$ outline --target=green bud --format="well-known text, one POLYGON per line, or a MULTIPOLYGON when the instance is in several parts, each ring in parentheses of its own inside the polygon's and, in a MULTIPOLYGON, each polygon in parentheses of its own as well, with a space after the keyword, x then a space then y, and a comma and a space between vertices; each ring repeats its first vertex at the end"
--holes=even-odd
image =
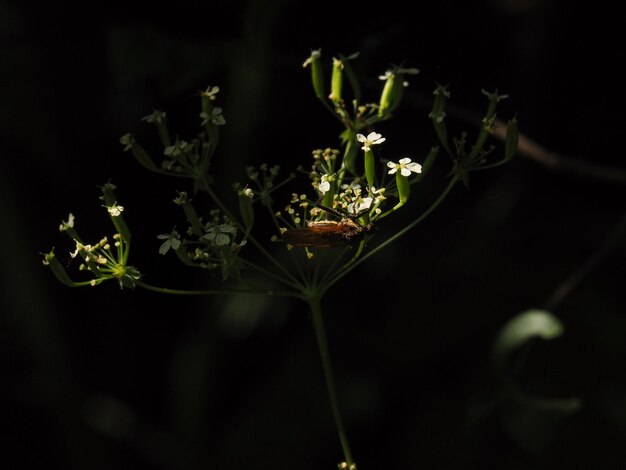
POLYGON ((331 80, 331 94, 329 95, 329 99, 336 103, 340 102, 342 98, 343 72, 344 66, 343 62, 339 59, 333 58, 333 66, 331 80))
POLYGON ((311 51, 310 57, 304 62, 303 67, 310 65, 311 67, 311 73, 312 83, 316 97, 320 99, 325 99, 323 77, 323 73, 321 63, 321 49, 311 51))
POLYGON ((371 149, 366 151, 365 152, 364 157, 364 161, 365 173, 366 179, 370 187, 375 185, 375 164, 374 155, 371 149))
POLYGON ((408 177, 402 175, 400 171, 396 171, 396 185, 397 187, 399 200, 401 204, 407 203, 410 193, 410 185, 408 177))

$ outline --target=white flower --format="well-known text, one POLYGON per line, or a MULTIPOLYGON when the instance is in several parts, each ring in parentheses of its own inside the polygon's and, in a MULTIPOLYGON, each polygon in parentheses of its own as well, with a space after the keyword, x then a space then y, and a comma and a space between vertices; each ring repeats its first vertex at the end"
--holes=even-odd
POLYGON ((321 176, 321 180, 318 186, 318 189, 321 194, 324 194, 330 190, 331 186, 330 182, 334 179, 332 175, 329 175, 325 174, 321 176))
POLYGON ((69 213, 67 222, 63 220, 58 229, 62 232, 66 231, 69 229, 74 227, 74 222, 75 218, 73 214, 69 213))
POLYGON ((204 95, 208 97, 211 100, 215 100, 217 94, 220 90, 221 89, 217 86, 212 86, 214 87, 209 86, 204 93, 204 95))
POLYGON ((385 81, 389 78, 393 76, 393 72, 391 70, 387 70, 383 75, 379 75, 377 79, 385 81))
POLYGON ((369 197, 363 198, 359 197, 352 202, 346 208, 349 213, 356 215, 363 211, 368 210, 371 206, 374 198, 369 197))
POLYGON ((369 188, 369 194, 373 196, 374 196, 374 204, 378 204, 386 199, 385 195, 384 197, 385 187, 377 189, 373 186, 369 188))
POLYGON ((366 138, 363 134, 357 134, 357 140, 363 144, 362 150, 366 151, 370 151, 370 146, 380 144, 386 140, 382 135, 375 132, 370 132, 366 138))
POLYGON ((411 163, 411 158, 403 158, 399 160, 399 163, 395 163, 390 161, 386 164, 390 169, 387 174, 393 174, 399 170, 402 176, 407 177, 411 175, 411 172, 418 173, 422 173, 422 166, 417 163, 411 163))
POLYGON ((119 205, 116 204, 118 203, 114 203, 111 207, 107 206, 106 207, 109 213, 112 217, 119 217, 124 210, 124 207, 119 205))
POLYGON ((250 188, 246 188, 243 190, 243 194, 246 196, 251 199, 253 198, 254 194, 253 190, 250 188))

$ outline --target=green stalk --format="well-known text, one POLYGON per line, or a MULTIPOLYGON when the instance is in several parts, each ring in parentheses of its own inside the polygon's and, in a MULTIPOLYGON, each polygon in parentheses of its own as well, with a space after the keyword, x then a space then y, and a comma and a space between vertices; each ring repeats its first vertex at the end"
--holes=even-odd
POLYGON ((348 266, 340 272, 325 285, 321 287, 324 292, 346 275, 352 270, 366 260, 409 231, 425 219, 445 198, 458 181, 459 179, 459 175, 455 173, 448 185, 437 199, 428 209, 412 222, 401 230, 389 238, 355 262, 348 266))
POLYGON ((311 295, 307 298, 312 314, 313 323, 323 367, 327 389, 336 426, 345 460, 349 468, 353 468, 354 464, 343 422, 339 408, 335 382, 331 364, 330 355, 322 313, 321 304, 321 294, 311 295))
POLYGON ((296 292, 279 290, 265 290, 243 289, 229 289, 207 290, 185 290, 160 287, 149 284, 142 281, 135 281, 136 286, 155 292, 160 293, 174 295, 187 295, 191 296, 208 295, 250 294, 257 295, 280 296, 302 298, 302 295, 296 292))

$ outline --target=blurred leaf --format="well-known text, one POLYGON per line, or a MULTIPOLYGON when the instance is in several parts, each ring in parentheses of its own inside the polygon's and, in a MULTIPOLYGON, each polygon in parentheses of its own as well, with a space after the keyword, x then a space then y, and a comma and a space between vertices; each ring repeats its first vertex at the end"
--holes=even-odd
POLYGON ((553 315, 546 311, 533 309, 522 313, 509 320, 500 331, 494 344, 493 353, 493 359, 496 366, 502 373, 506 368, 507 360, 510 356, 512 352, 528 341, 536 337, 546 340, 552 339, 561 335, 563 331, 562 323, 553 315))

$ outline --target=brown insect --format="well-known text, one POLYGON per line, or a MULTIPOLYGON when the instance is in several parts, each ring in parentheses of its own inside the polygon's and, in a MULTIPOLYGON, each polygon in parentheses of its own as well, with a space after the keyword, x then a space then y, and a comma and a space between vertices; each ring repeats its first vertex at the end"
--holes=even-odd
POLYGON ((359 241, 362 237, 373 229, 372 222, 366 225, 360 224, 355 217, 343 215, 335 210, 319 205, 317 206, 341 218, 340 221, 325 220, 309 222, 307 227, 290 229, 286 231, 282 234, 282 239, 288 244, 299 247, 308 247, 325 248, 346 245, 359 241))

